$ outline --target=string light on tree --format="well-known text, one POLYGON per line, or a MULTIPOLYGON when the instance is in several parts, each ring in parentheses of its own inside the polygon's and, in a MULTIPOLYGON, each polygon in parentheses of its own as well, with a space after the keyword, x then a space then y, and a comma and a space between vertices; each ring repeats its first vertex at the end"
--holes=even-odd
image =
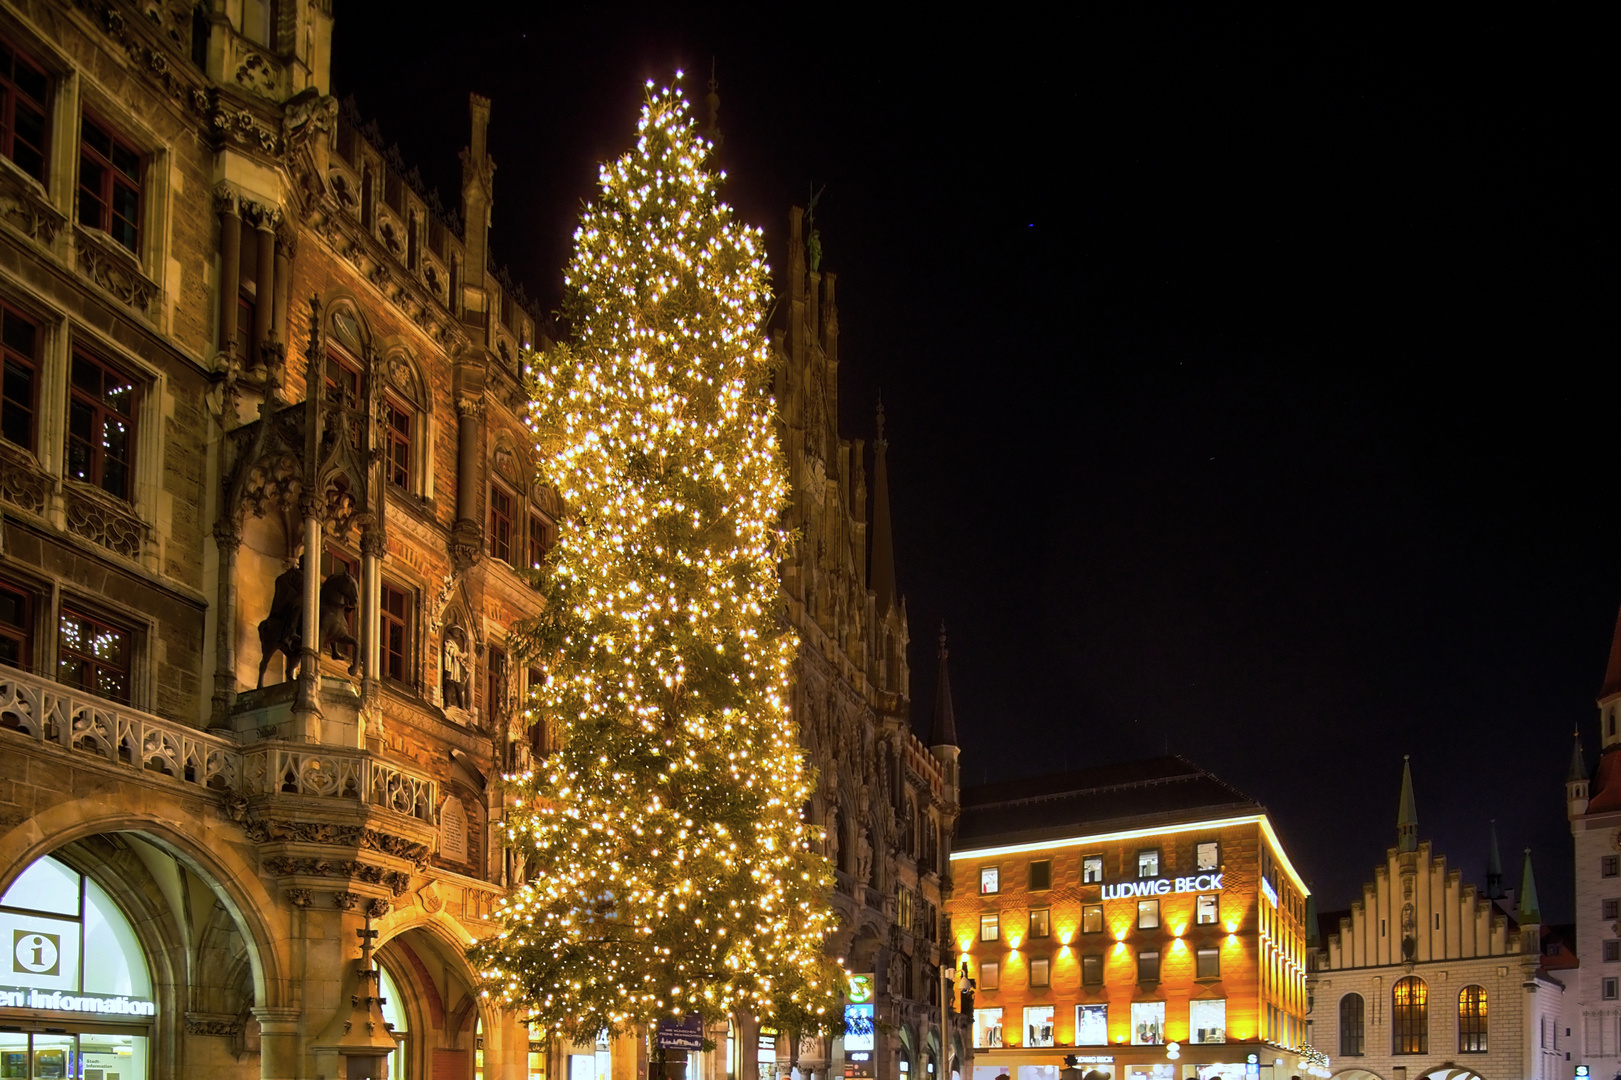
POLYGON ((531 772, 508 779, 519 796, 506 839, 524 855, 529 877, 499 908, 503 931, 472 949, 489 992, 558 1034, 582 1040, 693 1012, 715 1021, 740 1008, 789 1033, 840 1031, 842 971, 824 953, 833 918, 830 871, 801 815, 811 785, 786 702, 797 641, 778 617, 777 566, 788 538, 780 527, 789 489, 775 434, 763 318, 770 291, 761 231, 736 222, 708 166, 712 145, 698 134, 681 90, 650 85, 632 150, 601 168, 599 197, 583 211, 564 285, 573 341, 528 358, 531 427, 543 476, 569 509, 539 580, 547 609, 508 639, 547 675, 527 704, 528 717, 559 733, 560 748, 531 772))

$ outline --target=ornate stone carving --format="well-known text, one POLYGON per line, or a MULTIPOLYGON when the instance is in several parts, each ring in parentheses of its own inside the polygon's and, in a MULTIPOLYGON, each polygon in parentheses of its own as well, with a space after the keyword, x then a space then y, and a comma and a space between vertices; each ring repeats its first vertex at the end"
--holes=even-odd
POLYGON ((393 906, 390 902, 379 898, 375 898, 366 906, 366 914, 371 918, 375 919, 384 917, 393 906))
POLYGON ((44 514, 53 484, 52 479, 38 469, 31 455, 0 439, 0 499, 32 513, 44 514))
POLYGON ((240 1034, 243 1024, 241 1017, 225 1014, 186 1012, 185 1017, 185 1030, 188 1035, 217 1036, 234 1038, 240 1034))
POLYGON ((54 243, 58 232, 66 225, 67 218, 52 205, 40 185, 6 159, 0 159, 0 217, 18 228, 32 239, 47 246, 54 243))
POLYGON ((69 531, 128 558, 137 559, 141 556, 148 527, 128 506, 96 491, 73 484, 65 490, 66 523, 69 531))
POLYGON ((158 293, 158 286, 146 277, 137 257, 110 236, 98 230, 75 226, 78 269, 87 277, 126 304, 147 313, 158 293))
POLYGON ((340 910, 347 911, 353 911, 363 898, 358 894, 347 891, 338 891, 333 894, 334 906, 340 910))
POLYGON ((249 90, 267 97, 274 97, 280 77, 280 67, 262 53, 255 51, 248 51, 242 57, 233 76, 237 84, 249 90))
POLYGON ((311 889, 294 887, 283 890, 287 901, 295 907, 306 908, 310 907, 313 902, 313 894, 311 889))

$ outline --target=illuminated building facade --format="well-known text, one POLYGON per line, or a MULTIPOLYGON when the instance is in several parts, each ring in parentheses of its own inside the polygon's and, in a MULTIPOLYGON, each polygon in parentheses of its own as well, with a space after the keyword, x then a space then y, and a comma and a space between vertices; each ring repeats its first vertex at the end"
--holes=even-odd
POLYGON ((1114 1080, 1254 1077, 1280 1080, 1303 1072, 1312 1062, 1306 1039, 1305 918, 1309 895, 1259 804, 1182 757, 1167 757, 964 790, 953 874, 957 887, 948 908, 963 971, 973 979, 974 1080, 1055 1080, 1066 1056, 1075 1055, 1084 1074, 1096 1071, 1114 1080))
POLYGON ((1319 944, 1311 956, 1311 1042, 1333 1063, 1333 1075, 1348 1080, 1469 1080, 1570 1080, 1579 1061, 1571 1060, 1572 968, 1559 943, 1544 933, 1529 851, 1525 853, 1520 887, 1514 895, 1503 887, 1494 830, 1484 892, 1418 838, 1417 810, 1409 764, 1404 764, 1398 814, 1397 841, 1349 911, 1324 913, 1319 944), (1544 961, 1545 943, 1554 959, 1544 961))

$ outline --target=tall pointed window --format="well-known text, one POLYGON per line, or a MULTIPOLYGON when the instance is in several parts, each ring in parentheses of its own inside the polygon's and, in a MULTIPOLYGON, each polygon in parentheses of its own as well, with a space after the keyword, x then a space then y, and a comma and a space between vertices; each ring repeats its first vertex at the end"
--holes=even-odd
POLYGON ((1487 991, 1479 985, 1469 985, 1462 989, 1459 998, 1458 1024, 1459 1038, 1459 1053, 1483 1053, 1487 1051, 1487 991))
POLYGON ((1427 987, 1424 981, 1416 976, 1409 976, 1397 981, 1392 990, 1392 1053, 1397 1054, 1427 1054, 1427 987))
POLYGON ((1340 1048, 1339 1052, 1341 1056, 1362 1056, 1364 1052, 1364 1018, 1365 1004, 1361 994, 1351 993, 1343 996, 1340 1001, 1339 1011, 1340 1021, 1340 1048))

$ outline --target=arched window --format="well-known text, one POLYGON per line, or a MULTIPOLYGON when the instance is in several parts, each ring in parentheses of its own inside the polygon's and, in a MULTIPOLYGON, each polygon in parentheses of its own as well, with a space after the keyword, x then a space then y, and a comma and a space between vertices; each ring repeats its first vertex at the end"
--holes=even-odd
POLYGON ((1427 1054, 1427 987, 1424 981, 1416 976, 1408 976, 1398 981, 1392 988, 1392 1053, 1397 1054, 1427 1054))
POLYGON ((1462 989, 1459 997, 1458 1012, 1459 1052, 1472 1053, 1483 1053, 1487 1051, 1487 991, 1479 985, 1469 985, 1462 989))
POLYGON ((1339 1052, 1341 1056, 1362 1056, 1364 1052, 1364 1017, 1365 1013, 1364 1000, 1360 994, 1351 993, 1343 996, 1340 1002, 1340 1048, 1339 1052))

